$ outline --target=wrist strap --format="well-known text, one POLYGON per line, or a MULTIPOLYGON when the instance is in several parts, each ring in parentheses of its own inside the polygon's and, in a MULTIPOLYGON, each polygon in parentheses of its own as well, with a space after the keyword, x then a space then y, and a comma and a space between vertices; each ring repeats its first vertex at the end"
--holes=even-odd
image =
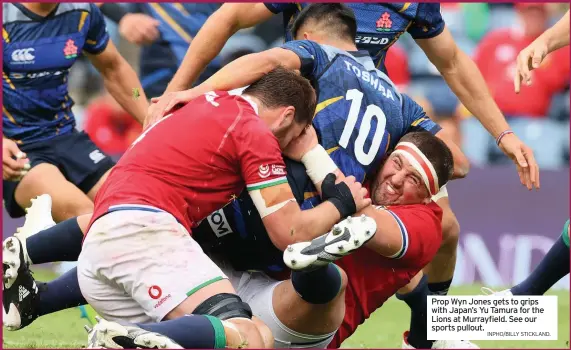
POLYGON ((336 171, 338 168, 327 152, 320 144, 316 146, 304 155, 301 160, 306 169, 306 172, 314 184, 316 184, 324 180, 327 175, 336 171))
POLYGON ((509 134, 513 134, 515 133, 511 130, 506 130, 499 135, 496 140, 496 145, 497 143, 498 147, 503 137, 509 134))

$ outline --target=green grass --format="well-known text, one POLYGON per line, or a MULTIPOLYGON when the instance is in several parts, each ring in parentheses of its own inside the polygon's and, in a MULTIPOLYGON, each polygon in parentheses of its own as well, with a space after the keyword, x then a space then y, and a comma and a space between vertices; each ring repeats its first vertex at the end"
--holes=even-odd
MULTIPOLYGON (((83 325, 88 323, 85 319, 81 319, 79 309, 75 308, 43 317, 24 329, 16 332, 4 331, 4 348, 76 348, 85 347, 87 338, 83 325)), ((402 334, 408 328, 409 320, 409 313, 407 305, 392 297, 381 309, 374 313, 368 321, 361 326, 353 336, 344 342, 343 348, 401 348, 402 334)), ((569 348, 569 292, 557 292, 548 294, 558 295, 559 308, 558 312, 559 322, 558 340, 554 341, 475 341, 481 348, 569 348)), ((480 294, 480 286, 451 288, 450 295, 467 295, 480 294)), ((35 277, 39 280, 50 278, 54 276, 42 270, 35 273, 35 277)))

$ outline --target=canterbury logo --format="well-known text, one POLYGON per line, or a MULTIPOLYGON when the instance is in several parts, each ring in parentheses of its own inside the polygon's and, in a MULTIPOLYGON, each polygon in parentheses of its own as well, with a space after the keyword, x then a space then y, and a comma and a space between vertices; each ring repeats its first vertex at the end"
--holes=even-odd
POLYGON ((24 63, 32 63, 35 59, 34 53, 35 49, 33 48, 28 48, 24 49, 18 49, 12 52, 12 53, 11 57, 13 62, 24 63))
POLYGON ((20 285, 19 288, 19 302, 22 302, 30 293, 24 286, 20 285))
POLYGON ((105 157, 107 157, 98 150, 94 150, 96 151, 92 151, 89 155, 90 159, 96 164, 105 158, 105 157))

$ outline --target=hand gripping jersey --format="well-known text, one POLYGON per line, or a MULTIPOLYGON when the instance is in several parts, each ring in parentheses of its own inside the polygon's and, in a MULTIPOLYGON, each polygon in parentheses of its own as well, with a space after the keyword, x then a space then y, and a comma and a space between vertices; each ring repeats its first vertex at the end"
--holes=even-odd
POLYGON ((96 196, 92 222, 109 212, 130 205, 149 206, 169 212, 190 232, 195 225, 211 213, 227 204, 246 188, 250 191, 287 182, 279 142, 258 115, 256 105, 247 98, 217 91, 208 93, 193 100, 185 106, 159 121, 141 135, 119 161, 96 196))
MULTIPOLYGON (((403 33, 407 32, 415 39, 425 39, 435 37, 443 31, 445 24, 441 16, 439 3, 369 3, 346 3, 353 10, 357 21, 357 28, 356 45, 361 50, 366 50, 373 59, 377 68, 387 74, 384 62, 387 50, 394 44, 403 33)), ((293 40, 290 29, 295 19, 301 10, 310 3, 266 3, 266 7, 274 13, 283 13, 286 41, 293 40)))
POLYGON ((109 40, 102 14, 95 4, 61 3, 51 13, 44 17, 39 16, 17 3, 3 3, 3 136, 22 144, 48 140, 62 134, 70 133, 75 128, 75 119, 71 109, 73 102, 68 93, 68 84, 67 80, 70 69, 83 51, 92 54, 98 54, 106 48, 109 40))
MULTIPOLYGON (((373 62, 365 51, 347 52, 330 46, 320 45, 309 40, 288 42, 282 46, 298 55, 301 61, 301 73, 312 82, 318 93, 318 102, 313 122, 320 144, 327 150, 331 157, 345 175, 353 175, 360 182, 377 170, 387 151, 393 149, 403 135, 410 131, 425 130, 435 134, 441 128, 428 118, 420 106, 407 96, 399 93, 396 87, 386 75, 375 68, 373 62)), ((305 209, 317 204, 317 193, 312 185, 307 189, 306 199, 315 198, 301 206, 305 209)))

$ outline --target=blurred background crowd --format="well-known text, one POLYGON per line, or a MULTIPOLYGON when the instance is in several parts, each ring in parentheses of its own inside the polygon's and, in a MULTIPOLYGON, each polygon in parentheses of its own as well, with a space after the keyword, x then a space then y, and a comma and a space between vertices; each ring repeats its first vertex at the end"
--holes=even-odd
MULTIPOLYGON (((569 4, 527 3, 511 4, 493 3, 446 3, 441 5, 443 18, 459 46, 474 59, 481 71, 498 105, 519 137, 534 150, 540 169, 559 169, 569 166, 569 94, 570 54, 567 48, 556 51, 545 60, 541 67, 533 72, 533 86, 523 87, 519 94, 514 94, 513 79, 517 54, 563 15, 569 8, 569 4)), ((430 117, 442 125, 461 146, 475 167, 511 163, 495 145, 493 139, 459 102, 422 51, 406 33, 388 52, 387 69, 392 80, 424 107, 430 117)), ((69 81, 71 93, 76 102, 75 111, 79 129, 85 130, 102 150, 117 158, 140 133, 140 126, 117 105, 105 91, 100 77, 86 59, 73 67, 69 81)), ((163 28, 164 24, 157 26, 156 32, 147 34, 156 39, 141 46, 133 45, 129 36, 136 32, 137 22, 136 17, 116 25, 110 19, 107 23, 112 39, 135 69, 153 70, 142 82, 148 97, 160 96, 174 73, 171 69, 163 69, 160 63, 145 59, 150 46, 163 46, 168 30, 179 34, 178 50, 183 56, 191 37, 191 21, 188 28, 174 22, 164 21, 171 28, 163 28)), ((221 66, 242 55, 282 45, 283 24, 281 16, 276 15, 270 21, 250 30, 241 31, 228 42, 218 59, 221 66)), ((194 16, 207 16, 206 12, 190 14, 180 5, 181 15, 194 16)), ((142 4, 160 13, 162 4, 142 4)), ((125 3, 131 12, 138 11, 125 3)))

